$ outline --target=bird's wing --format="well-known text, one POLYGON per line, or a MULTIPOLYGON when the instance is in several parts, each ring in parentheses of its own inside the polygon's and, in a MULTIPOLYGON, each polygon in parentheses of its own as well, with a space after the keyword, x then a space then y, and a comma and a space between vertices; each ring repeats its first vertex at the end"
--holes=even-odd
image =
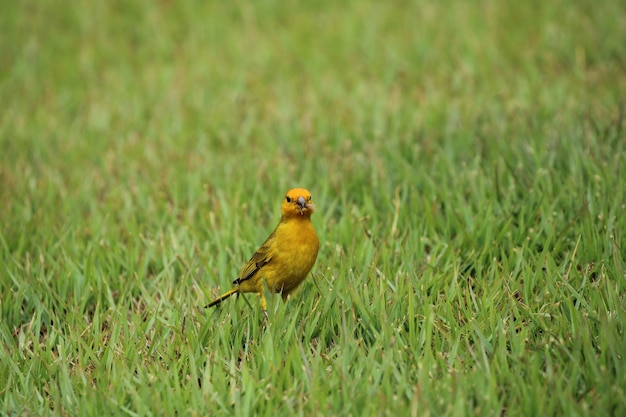
POLYGON ((274 243, 276 231, 273 231, 263 244, 259 248, 241 271, 240 277, 233 281, 233 284, 238 284, 249 279, 266 264, 270 261, 272 256, 271 249, 274 243))

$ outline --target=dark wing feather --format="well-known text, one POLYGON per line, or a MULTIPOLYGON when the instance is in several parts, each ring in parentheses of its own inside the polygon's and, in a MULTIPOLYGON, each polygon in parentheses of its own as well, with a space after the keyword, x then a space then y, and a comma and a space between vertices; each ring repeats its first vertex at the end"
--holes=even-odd
POLYGON ((238 284, 251 278, 266 264, 271 260, 271 256, 270 249, 275 239, 275 231, 273 231, 263 244, 259 248, 241 271, 240 277, 233 281, 233 284, 238 284))

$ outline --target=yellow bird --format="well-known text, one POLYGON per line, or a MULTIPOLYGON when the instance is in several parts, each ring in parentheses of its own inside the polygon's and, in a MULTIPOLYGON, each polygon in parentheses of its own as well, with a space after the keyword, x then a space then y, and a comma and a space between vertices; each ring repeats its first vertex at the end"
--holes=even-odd
POLYGON ((315 209, 310 192, 302 188, 295 188, 288 191, 283 200, 281 210, 281 219, 274 230, 243 268, 237 279, 233 281, 234 287, 210 303, 205 307, 213 307, 234 294, 239 293, 254 292, 260 294, 262 310, 267 317, 267 304, 264 292, 264 284, 272 293, 280 293, 284 300, 301 284, 315 263, 319 248, 319 240, 311 221, 311 216, 315 209))

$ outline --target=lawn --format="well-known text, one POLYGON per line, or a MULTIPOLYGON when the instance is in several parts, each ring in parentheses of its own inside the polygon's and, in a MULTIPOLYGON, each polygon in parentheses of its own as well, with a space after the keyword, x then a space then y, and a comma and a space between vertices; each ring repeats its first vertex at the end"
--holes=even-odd
POLYGON ((326 1, 88 1, 28 0, 0 6, 0 339, 0 414, 11 416, 52 415, 369 416, 626 416, 626 24, 626 5, 618 1, 326 1), (265 321, 256 295, 232 298, 210 311, 203 306, 227 287, 277 223, 284 191, 296 186, 308 187, 318 208, 312 219, 322 243, 317 262, 301 289, 284 304, 278 296, 269 300, 269 320, 265 321))

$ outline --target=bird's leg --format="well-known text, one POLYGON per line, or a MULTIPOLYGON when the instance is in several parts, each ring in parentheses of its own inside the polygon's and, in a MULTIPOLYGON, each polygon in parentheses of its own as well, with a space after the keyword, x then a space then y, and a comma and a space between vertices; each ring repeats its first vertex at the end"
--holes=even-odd
POLYGON ((266 319, 268 319, 267 307, 267 303, 264 292, 263 290, 260 294, 261 298, 261 307, 266 319))

